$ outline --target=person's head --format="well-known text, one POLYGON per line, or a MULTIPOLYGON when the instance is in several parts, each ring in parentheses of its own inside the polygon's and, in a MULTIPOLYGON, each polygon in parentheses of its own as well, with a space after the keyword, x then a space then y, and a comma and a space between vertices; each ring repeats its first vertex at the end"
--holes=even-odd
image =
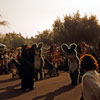
POLYGON ((89 54, 87 54, 83 55, 80 59, 80 68, 85 71, 94 70, 98 69, 98 65, 97 61, 93 56, 89 54))

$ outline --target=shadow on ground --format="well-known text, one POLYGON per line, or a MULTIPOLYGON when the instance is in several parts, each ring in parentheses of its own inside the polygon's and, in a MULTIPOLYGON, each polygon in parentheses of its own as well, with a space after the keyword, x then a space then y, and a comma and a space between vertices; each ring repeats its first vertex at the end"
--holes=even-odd
POLYGON ((73 86, 69 84, 70 85, 64 86, 52 92, 48 93, 44 95, 39 96, 32 99, 33 100, 39 100, 43 98, 46 98, 43 100, 53 100, 54 98, 55 97, 65 92, 69 91, 75 87, 73 86))
POLYGON ((4 83, 14 81, 18 80, 18 78, 9 78, 11 79, 1 80, 0 83, 4 83))
POLYGON ((27 92, 28 91, 19 90, 21 89, 15 89, 21 85, 19 84, 11 86, 10 86, 3 88, 0 89, 0 90, 4 90, 4 92, 0 93, 0 100, 4 100, 13 98, 18 96, 27 92))

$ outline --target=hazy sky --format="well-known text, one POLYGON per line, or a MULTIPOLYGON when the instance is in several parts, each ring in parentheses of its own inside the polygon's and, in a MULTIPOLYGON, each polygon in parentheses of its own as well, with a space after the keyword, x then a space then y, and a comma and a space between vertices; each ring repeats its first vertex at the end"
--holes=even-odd
POLYGON ((46 29, 51 29, 54 22, 55 19, 56 21, 57 16, 63 19, 66 14, 68 15, 71 14, 72 16, 74 12, 75 14, 78 9, 82 17, 85 13, 86 14, 89 16, 92 14, 96 15, 100 23, 100 0, 0 0, 0 13, 3 17, 2 19, 0 18, 1 21, 3 19, 8 21, 9 23, 9 27, 1 27, 0 25, 0 33, 13 32, 19 33, 19 32, 24 36, 26 37, 27 35, 28 37, 35 36, 39 30, 41 32, 46 29))

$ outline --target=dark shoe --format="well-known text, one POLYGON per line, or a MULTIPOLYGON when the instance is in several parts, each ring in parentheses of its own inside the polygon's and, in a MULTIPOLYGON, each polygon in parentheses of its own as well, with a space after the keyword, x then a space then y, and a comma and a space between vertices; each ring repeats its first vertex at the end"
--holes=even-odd
POLYGON ((21 90, 26 90, 28 88, 24 87, 21 87, 21 90))
POLYGON ((34 88, 32 87, 30 87, 29 90, 34 90, 34 88))
POLYGON ((38 81, 38 78, 35 78, 35 81, 38 81))
POLYGON ((71 83, 71 85, 74 85, 74 83, 71 83))
POLYGON ((43 80, 43 78, 40 78, 40 80, 43 80))

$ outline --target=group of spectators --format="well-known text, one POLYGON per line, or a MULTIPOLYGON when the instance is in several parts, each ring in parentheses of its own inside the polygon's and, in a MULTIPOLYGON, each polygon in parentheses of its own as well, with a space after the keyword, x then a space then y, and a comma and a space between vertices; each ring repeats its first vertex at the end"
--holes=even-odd
MULTIPOLYGON (((42 52, 42 56, 44 60, 44 64, 43 68, 45 70, 42 71, 45 71, 46 68, 47 72, 49 72, 50 72, 50 73, 47 74, 50 74, 51 73, 50 70, 51 70, 53 66, 56 69, 57 73, 58 76, 58 70, 63 71, 69 71, 68 60, 68 58, 67 58, 65 53, 62 50, 61 46, 58 46, 55 44, 53 45, 49 48, 44 49, 43 47, 42 52)), ((1 49, 0 54, 0 74, 6 74, 12 72, 12 69, 15 68, 15 67, 11 61, 13 59, 18 59, 21 55, 21 51, 17 51, 13 49, 9 50, 3 51, 1 49)), ((79 58, 83 55, 85 54, 89 54, 93 55, 96 59, 99 65, 100 65, 100 49, 98 45, 97 45, 94 47, 85 43, 86 42, 82 42, 82 43, 77 45, 77 54, 79 58)), ((99 68, 98 70, 100 70, 99 68)))
MULTIPOLYGON (((89 45, 84 42, 80 43, 82 44, 77 44, 77 50, 76 48, 77 54, 78 56, 80 60, 79 59, 80 71, 80 75, 82 75, 82 96, 81 100, 100 100, 100 74, 99 76, 100 70, 100 46, 96 44, 95 46, 89 45)), ((52 76, 52 75, 57 76, 59 76, 59 71, 69 71, 68 60, 65 53, 62 50, 61 45, 60 47, 55 44, 50 47, 51 48, 46 49, 42 48, 42 56, 44 60, 44 64, 42 72, 43 70, 44 74, 44 77, 46 77, 46 74, 52 76), (45 71, 46 70, 48 71, 45 71)), ((21 56, 22 54, 20 50, 19 52, 13 49, 12 49, 8 51, 0 51, 0 74, 7 74, 14 71, 12 70, 15 69, 17 70, 17 67, 12 63, 12 59, 18 60, 21 56)))
POLYGON ((10 61, 13 59, 17 59, 21 54, 21 52, 18 52, 13 49, 9 50, 8 49, 6 50, 0 50, 0 74, 8 74, 13 72, 15 68, 16 71, 16 68, 12 62, 10 61))

